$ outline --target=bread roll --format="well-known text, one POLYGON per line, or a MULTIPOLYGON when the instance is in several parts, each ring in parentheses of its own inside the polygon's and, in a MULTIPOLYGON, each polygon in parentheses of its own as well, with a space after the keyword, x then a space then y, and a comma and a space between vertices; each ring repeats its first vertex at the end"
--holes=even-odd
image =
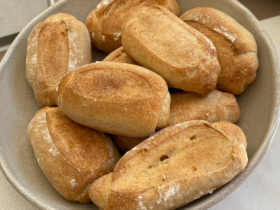
POLYGON ((133 209, 148 209, 159 210, 176 209, 202 196, 212 192, 230 181, 237 175, 243 171, 248 161, 246 150, 247 145, 245 135, 238 126, 228 122, 217 122, 212 124, 205 121, 188 121, 171 126, 164 129, 144 141, 132 150, 126 153, 119 161, 115 167, 112 174, 108 174, 94 181, 89 190, 89 195, 92 201, 97 205, 99 209, 109 210, 118 209, 128 210, 133 209))
POLYGON ((58 105, 69 118, 78 123, 110 134, 123 135, 133 137, 143 137, 151 135, 156 129, 165 127, 169 124, 170 104, 170 96, 166 82, 158 75, 149 70, 135 65, 110 62, 101 62, 87 65, 69 73, 61 80, 56 93, 56 100, 58 105))
POLYGON ((188 93, 184 92, 172 93, 171 96, 170 119, 170 126, 184 121, 197 120, 204 120, 210 122, 227 121, 232 123, 236 123, 240 116, 240 110, 236 100, 235 96, 229 93, 225 93, 217 90, 215 90, 206 97, 204 97, 194 93, 188 93))
POLYGON ((180 15, 180 10, 177 4, 176 0, 115 0, 102 0, 98 5, 88 16, 85 23, 91 35, 91 41, 94 48, 99 49, 107 53, 109 53, 120 47, 121 47, 122 27, 122 23, 127 17, 127 13, 133 8, 138 6, 142 6, 161 5, 173 12, 178 16, 180 15))
POLYGON ((123 47, 121 47, 115 50, 106 57, 105 58, 103 61, 104 62, 112 62, 125 63, 130 64, 137 65, 137 62, 132 59, 124 50, 123 47))
POLYGON ((258 67, 257 47, 256 42, 252 34, 231 17, 222 12, 212 8, 195 8, 184 13, 181 17, 186 23, 205 35, 212 41, 216 48, 218 58, 221 68, 221 72, 219 76, 217 85, 218 89, 237 95, 241 94, 247 87, 250 84, 256 79, 256 71, 258 67))
POLYGON ((209 94, 215 89, 220 69, 219 64, 217 60, 215 47, 210 40, 203 35, 186 24, 172 13, 163 7, 159 6, 153 6, 148 8, 139 8, 131 11, 130 16, 124 24, 124 29, 122 39, 122 44, 126 53, 132 57, 139 64, 155 72, 164 78, 169 86, 174 88, 181 89, 188 92, 194 92, 205 96, 209 94))
POLYGON ((55 98, 55 91, 57 84, 64 75, 70 71, 74 70, 76 68, 92 62, 90 38, 87 29, 85 25, 72 16, 67 14, 56 14, 35 26, 30 35, 28 41, 26 64, 26 76, 28 81, 34 92, 36 100, 41 107, 56 105, 55 98))
POLYGON ((85 127, 74 122, 67 117, 58 107, 54 108, 47 107, 37 112, 37 113, 28 126, 28 134, 37 160, 42 170, 52 185, 62 196, 71 201, 77 201, 83 203, 89 202, 88 189, 93 180, 105 174, 110 173, 113 169, 120 156, 118 151, 107 134, 85 127))
MULTIPOLYGON (((194 93, 179 92, 177 93, 171 93, 170 117, 170 121, 169 125, 173 125, 181 122, 193 120, 204 120, 212 123, 220 121, 227 121, 232 123, 236 123, 240 116, 240 110, 236 100, 235 96, 229 93, 225 93, 217 90, 215 90, 205 97, 194 93)), ((133 148, 148 137, 139 138, 135 138, 122 136, 113 135, 112 138, 119 150, 126 152, 133 148)))

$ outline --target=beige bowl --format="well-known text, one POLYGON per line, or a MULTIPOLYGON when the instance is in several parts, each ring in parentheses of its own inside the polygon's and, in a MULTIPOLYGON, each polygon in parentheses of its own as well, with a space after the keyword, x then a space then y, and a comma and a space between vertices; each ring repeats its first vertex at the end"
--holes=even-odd
MULTIPOLYGON (((33 27, 51 15, 60 12, 73 14, 79 20, 84 21, 91 10, 97 6, 99 0, 85 0, 81 1, 73 0, 64 0, 51 7, 36 18, 22 30, 8 51, 0 66, 0 99, 1 103, 0 110, 0 164, 4 174, 13 186, 27 199, 36 206, 42 209, 70 210, 97 209, 93 204, 82 204, 70 202, 66 200, 58 194, 45 177, 37 163, 26 132, 27 126, 33 117, 36 111, 40 109, 35 100, 32 90, 28 84, 25 75, 25 61, 28 37, 33 27)), ((182 12, 198 6, 211 7, 221 10, 228 14, 234 18, 251 32, 255 36, 258 46, 258 54, 260 63, 257 80, 241 95, 237 97, 241 112, 241 117, 238 124, 243 130, 246 135, 248 142, 248 150, 249 162, 245 171, 228 184, 217 190, 211 195, 205 196, 179 209, 206 209, 223 199, 239 186, 250 174, 258 164, 264 155, 272 141, 274 134, 278 124, 279 110, 279 64, 276 53, 270 40, 263 28, 251 12, 235 0, 177 0, 182 12)), ((104 53, 94 51, 93 54, 94 61, 101 60, 105 57, 104 53)))

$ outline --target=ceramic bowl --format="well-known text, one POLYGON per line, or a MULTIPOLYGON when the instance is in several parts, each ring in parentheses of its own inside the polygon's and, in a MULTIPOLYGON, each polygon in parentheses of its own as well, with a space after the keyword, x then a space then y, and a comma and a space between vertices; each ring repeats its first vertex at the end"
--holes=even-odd
MULTIPOLYGON (((41 107, 38 106, 31 88, 27 82, 25 74, 25 62, 28 37, 33 27, 38 23, 44 21, 47 17, 56 13, 69 13, 84 22, 87 16, 98 4, 100 0, 85 0, 81 1, 73 0, 63 0, 45 11, 26 26, 18 36, 9 49, 1 63, 0 70, 0 100, 1 104, 0 109, 0 164, 3 172, 12 185, 28 200, 40 209, 63 210, 91 210, 98 209, 92 203, 88 204, 81 204, 67 201, 61 196, 56 191, 48 181, 42 172, 36 160, 26 132, 29 123, 36 112, 41 107)), ((261 160, 271 143, 278 124, 279 110, 279 66, 276 53, 272 44, 268 36, 258 21, 248 9, 235 0, 177 0, 182 13, 195 7, 212 7, 222 11, 233 17, 253 34, 257 42, 258 47, 259 67, 257 73, 257 80, 247 88, 245 92, 237 98, 241 111, 241 117, 237 124, 241 127, 247 137, 248 145, 247 149, 249 160, 248 165, 245 170, 232 181, 214 192, 213 194, 205 196, 179 209, 206 209, 223 199, 239 186, 250 174, 256 167, 261 160)), ((94 61, 101 60, 107 55, 97 51, 93 51, 93 57, 94 61)))

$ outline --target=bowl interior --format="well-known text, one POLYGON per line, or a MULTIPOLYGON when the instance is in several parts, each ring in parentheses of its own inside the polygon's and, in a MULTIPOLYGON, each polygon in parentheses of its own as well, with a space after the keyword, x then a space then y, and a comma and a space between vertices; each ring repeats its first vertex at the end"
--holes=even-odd
MULTIPOLYGON (((0 99, 1 103, 0 110, 0 161, 2 170, 10 182, 21 194, 35 205, 42 209, 72 210, 93 209, 98 209, 92 204, 82 204, 70 202, 66 200, 58 194, 48 181, 42 172, 36 160, 26 132, 29 123, 35 114, 40 108, 37 104, 31 87, 28 85, 25 74, 25 62, 28 37, 33 27, 38 23, 43 21, 49 16, 56 13, 68 13, 73 15, 83 23, 87 16, 98 4, 100 0, 85 0, 81 1, 71 0, 65 0, 52 7, 33 20, 20 34, 12 45, 0 68, 0 99)), ((205 209, 213 205, 225 197, 240 185, 248 176, 257 165, 265 153, 271 142, 273 135, 278 123, 279 101, 278 91, 279 69, 276 54, 270 41, 262 27, 257 20, 248 10, 235 0, 177 0, 182 13, 195 7, 212 7, 221 10, 233 17, 253 34, 257 42, 258 46, 259 67, 257 73, 257 80, 251 85, 247 89, 243 94, 237 97, 238 102, 241 110, 241 117, 237 124, 241 127, 247 137, 248 145, 247 149, 249 160, 247 168, 231 182, 216 191, 211 195, 205 196, 179 209, 205 209)), ((93 52, 93 61, 100 61, 107 55, 95 50, 93 52)))

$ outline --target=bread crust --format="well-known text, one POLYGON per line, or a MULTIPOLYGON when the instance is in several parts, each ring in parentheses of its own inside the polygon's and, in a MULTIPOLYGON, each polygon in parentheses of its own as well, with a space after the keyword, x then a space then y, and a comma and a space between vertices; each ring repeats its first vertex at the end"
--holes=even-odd
POLYGON ((221 72, 219 76, 217 86, 220 90, 232 93, 232 94, 237 95, 241 94, 247 87, 250 84, 256 79, 256 72, 258 67, 257 46, 256 42, 252 34, 227 14, 212 8, 203 7, 199 8, 195 8, 184 13, 181 17, 182 20, 202 33, 210 39, 216 47, 218 58, 221 68, 221 72))
POLYGON ((138 8, 131 11, 131 18, 124 23, 124 29, 122 39, 122 44, 126 53, 130 55, 133 59, 141 65, 155 72, 164 78, 169 86, 191 92, 195 92, 201 95, 207 95, 215 89, 220 68, 216 55, 216 50, 210 40, 196 30, 186 24, 172 13, 163 7, 159 6, 153 6, 148 8, 138 8))
POLYGON ((233 123, 237 122, 240 116, 240 110, 235 97, 233 94, 223 92, 215 90, 206 97, 204 97, 194 93, 188 93, 184 92, 172 93, 171 96, 172 103, 170 109, 170 126, 181 122, 193 120, 204 120, 211 123, 221 121, 225 121, 233 123))
POLYGON ((105 62, 100 62, 87 65, 69 73, 61 80, 56 93, 56 100, 58 105, 65 113, 71 119, 76 122, 96 129, 107 133, 135 137, 149 136, 154 132, 158 124, 160 125, 169 123, 170 100, 168 100, 169 93, 166 82, 159 76, 151 71, 139 66, 121 63, 105 62))
POLYGON ((28 44, 26 62, 26 75, 28 82, 33 89, 38 104, 42 107, 56 105, 55 98, 55 90, 58 82, 66 73, 75 69, 76 68, 92 62, 92 56, 89 33, 83 23, 82 23, 72 16, 67 14, 60 13, 47 18, 45 22, 40 23, 33 28, 28 40, 28 44))
POLYGON ((58 107, 54 108, 47 107, 37 112, 37 113, 28 126, 28 134, 37 160, 42 170, 50 182, 54 187, 62 196, 71 201, 77 201, 82 203, 86 203, 90 201, 87 193, 89 186, 93 180, 112 171, 120 156, 118 151, 108 135, 98 131, 85 127, 74 122, 67 117, 58 107))
POLYGON ((128 18, 127 13, 133 8, 138 6, 142 6, 161 5, 173 12, 178 16, 180 15, 180 10, 176 0, 102 0, 98 5, 88 16, 85 23, 91 35, 91 41, 94 48, 101 50, 107 53, 109 53, 115 50, 121 46, 122 28, 122 24, 125 19, 128 18))
MULTIPOLYGON (((197 120, 204 120, 211 123, 221 121, 225 121, 233 123, 237 122, 240 116, 240 110, 238 104, 234 95, 229 93, 225 93, 217 90, 215 90, 205 97, 199 95, 195 93, 179 92, 175 93, 171 93, 170 118, 169 122, 169 126, 186 121, 197 120)), ((112 138, 118 148, 125 153, 140 143, 148 137, 138 138, 134 138, 122 136, 113 135, 112 138)))
POLYGON ((123 47, 121 47, 115 50, 106 57, 104 58, 103 62, 114 62, 125 63, 129 64, 138 65, 136 61, 135 61, 124 51, 123 47))
MULTIPOLYGON (((141 143, 122 157, 114 169, 110 183, 109 175, 100 178, 107 180, 106 185, 106 196, 100 191, 98 204, 102 204, 101 209, 109 210, 122 208, 123 209, 154 209, 158 210, 171 209, 176 209, 202 196, 212 192, 223 185, 232 180, 235 176, 243 171, 248 161, 246 150, 247 145, 245 136, 239 127, 228 122, 219 122, 211 124, 205 121, 189 121, 174 125, 164 129, 141 143), (108 196, 108 188, 111 189, 108 196)), ((89 195, 95 195, 91 199, 95 201, 96 192, 101 188, 99 178, 92 185, 89 190, 89 195)))
POLYGON ((149 137, 128 137, 124 136, 112 135, 112 138, 115 144, 119 150, 125 153, 132 149, 133 148, 137 145, 139 144, 147 138, 149 137))

